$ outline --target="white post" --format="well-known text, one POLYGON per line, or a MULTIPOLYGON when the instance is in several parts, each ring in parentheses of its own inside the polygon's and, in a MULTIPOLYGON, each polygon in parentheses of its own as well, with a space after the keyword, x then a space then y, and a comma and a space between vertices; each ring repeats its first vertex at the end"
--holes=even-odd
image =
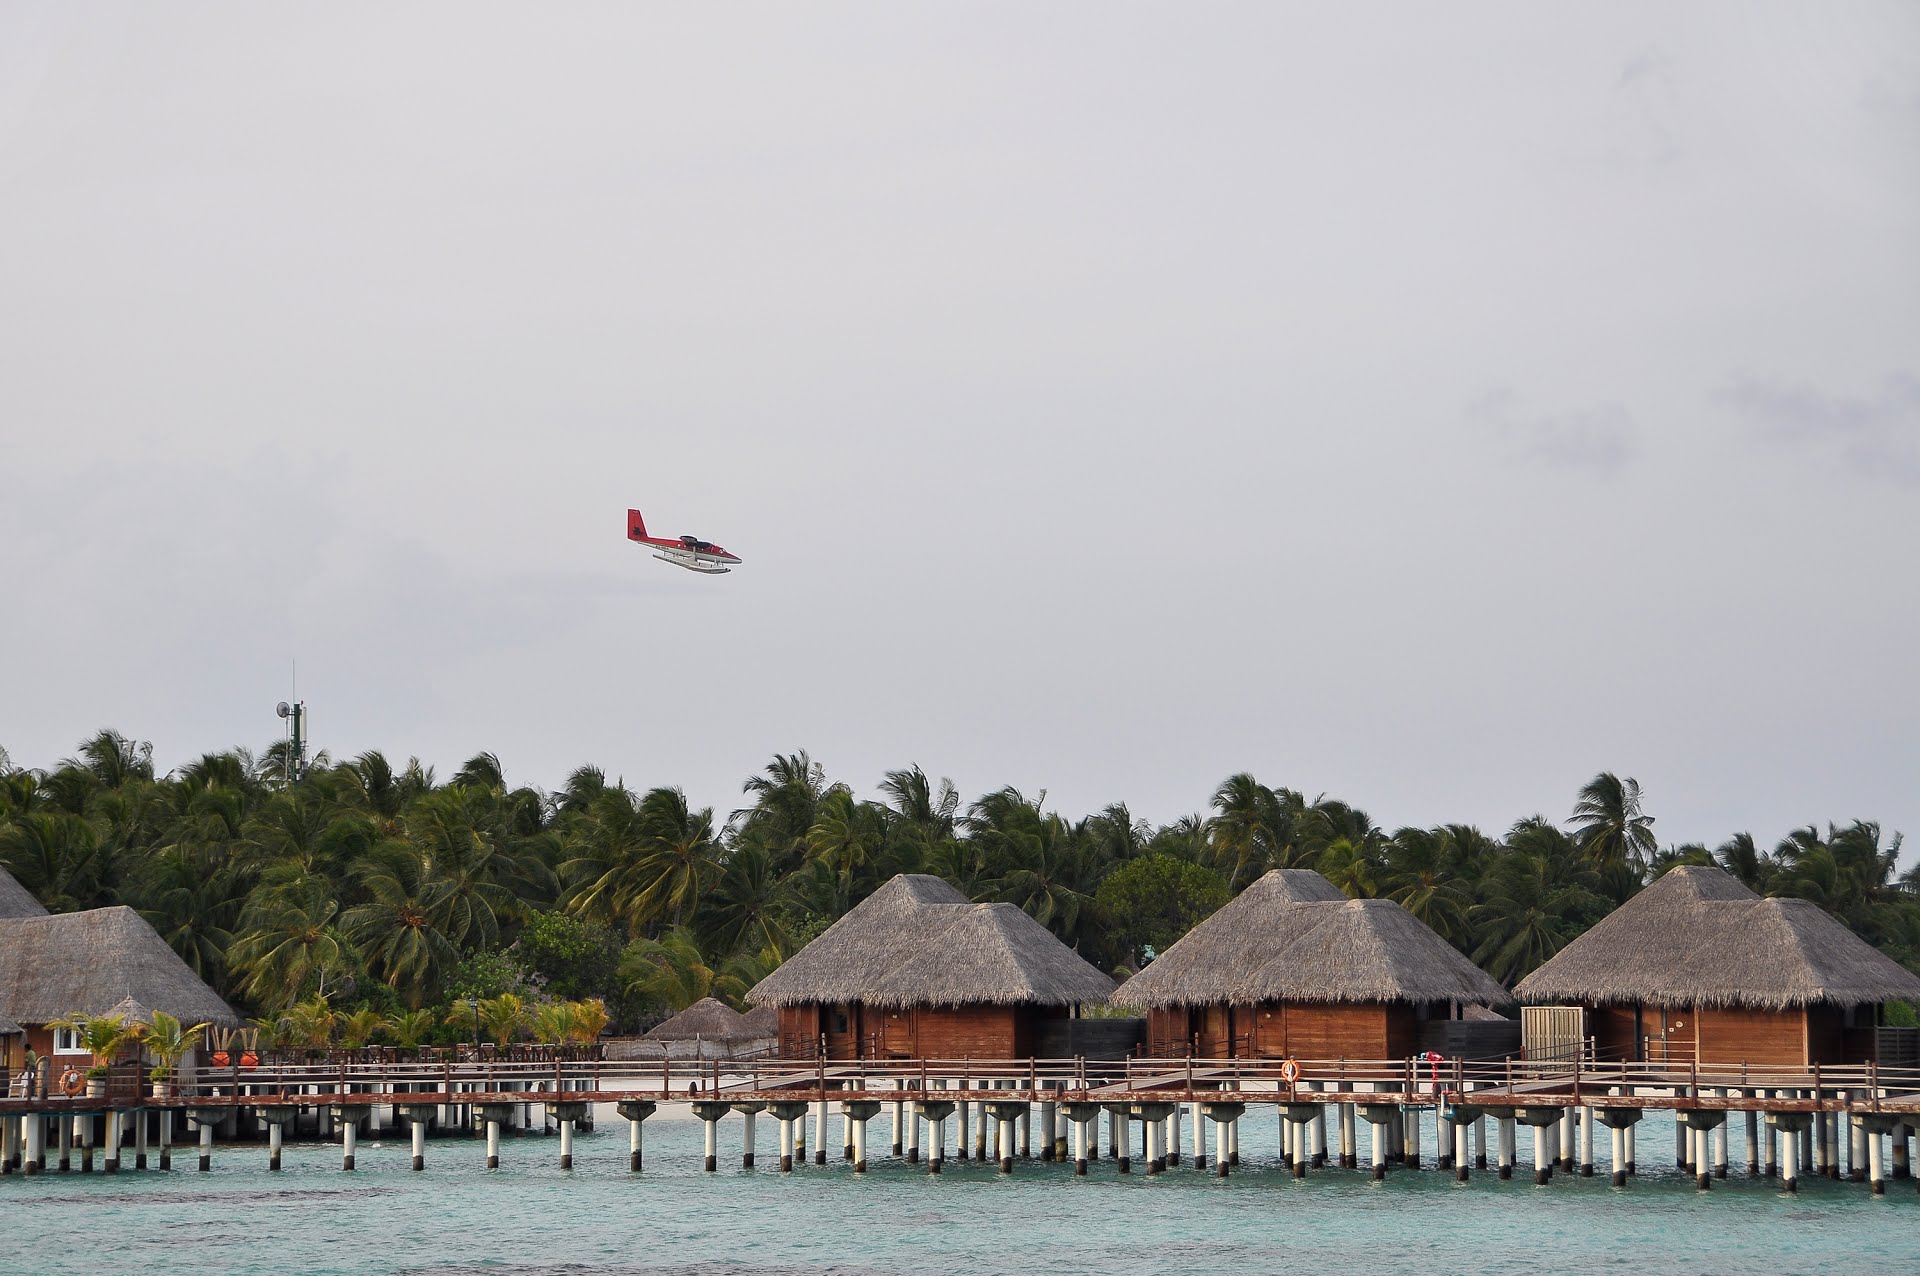
POLYGON ((827 1135, 828 1105, 824 1098, 815 1103, 813 1134, 815 1164, 825 1164, 827 1135))
POLYGON ((867 1136, 869 1123, 867 1119, 849 1117, 852 1143, 854 1169, 856 1173, 865 1173, 867 1169, 867 1136))
POLYGON ((571 1170, 573 1163, 573 1152, 576 1123, 574 1119, 564 1117, 559 1120, 560 1154, 560 1169, 571 1170))
POLYGON ((1615 1126, 1610 1129, 1610 1144, 1612 1184, 1617 1187, 1625 1187, 1625 1126, 1615 1126))
POLYGON ((1196 1169, 1204 1169, 1206 1165, 1206 1128, 1207 1122, 1201 1110, 1201 1103, 1197 1100, 1192 1103, 1191 1117, 1192 1131, 1192 1159, 1196 1169))
MULTIPOLYGON (((1327 1160, 1327 1137, 1325 1105, 1317 1105, 1316 1113, 1309 1125, 1309 1153, 1311 1161, 1316 1167, 1323 1166, 1327 1160)), ((1317 1090, 1317 1084, 1313 1088, 1317 1090)))
POLYGON ((1227 1154, 1228 1164, 1235 1166, 1239 1165, 1238 1122, 1238 1117, 1227 1122, 1227 1154))
POLYGON ((718 1119, 703 1119, 704 1135, 703 1153, 704 1157, 703 1167, 705 1171, 711 1172, 717 1170, 717 1141, 718 1119))
MULTIPOLYGON (((642 1136, 642 1120, 629 1118, 629 1166, 631 1172, 641 1169, 643 1155, 642 1136)), ((792 1122, 781 1122, 783 1134, 782 1150, 783 1168, 791 1169, 792 1141, 792 1122)))
POLYGON ((1534 1126, 1534 1141, 1536 1168, 1536 1185, 1545 1185, 1550 1182, 1553 1162, 1552 1149, 1553 1133, 1557 1125, 1534 1126))
POLYGON ((1086 1143, 1087 1122, 1077 1120, 1069 1122, 1072 1126, 1073 1150, 1076 1175, 1085 1175, 1087 1170, 1086 1143))
POLYGON ((1129 1173, 1131 1164, 1130 1151, 1130 1123, 1126 1117, 1119 1113, 1114 1113, 1112 1119, 1112 1144, 1120 1173, 1129 1173))
POLYGON ((1215 1132, 1214 1149, 1216 1172, 1221 1177, 1227 1176, 1230 1163, 1229 1158, 1229 1121, 1218 1121, 1214 1123, 1215 1132))
POLYGON ((1338 1107, 1338 1120, 1341 1166, 1345 1168, 1355 1168, 1357 1164, 1357 1153, 1355 1124, 1355 1111, 1353 1103, 1340 1103, 1338 1107))
POLYGON ((1569 1107, 1562 1111, 1555 1147, 1560 1168, 1572 1171, 1576 1143, 1574 1127, 1575 1108, 1569 1107))
POLYGON ((1452 1124, 1454 1136, 1454 1162, 1457 1181, 1464 1182, 1468 1181, 1470 1176, 1469 1159, 1469 1122, 1454 1121, 1452 1124))
POLYGON ((909 1107, 906 1113, 906 1159, 909 1164, 917 1164, 920 1158, 920 1134, 921 1118, 918 1111, 909 1107))
POLYGON ((109 1110, 106 1114, 104 1123, 106 1140, 105 1159, 105 1172, 110 1174, 117 1173, 119 1168, 121 1134, 119 1113, 109 1110))
POLYGON ((348 1117, 342 1123, 343 1171, 355 1170, 358 1125, 357 1121, 348 1117))
MULTIPOLYGON (((784 1172, 790 1172, 793 1166, 794 1152, 794 1123, 793 1119, 777 1118, 780 1168, 784 1172)), ((635 1122, 636 1137, 639 1122, 635 1122)))
POLYGON ((23 1169, 26 1175, 38 1175, 43 1172, 45 1160, 45 1120, 39 1113, 29 1113, 22 1118, 25 1148, 23 1169))
POLYGON ((1871 1195, 1883 1195, 1885 1190, 1885 1178, 1881 1139, 1878 1132, 1868 1129, 1861 1123, 1860 1130, 1866 1142, 1866 1163, 1871 1195))
POLYGON ((1159 1173, 1159 1122, 1147 1119, 1143 1124, 1143 1153, 1146 1163, 1146 1172, 1150 1175, 1159 1173))
POLYGON ((1730 1122, 1723 1121, 1721 1125, 1711 1134, 1713 1149, 1713 1176, 1722 1180, 1728 1178, 1729 1160, 1729 1148, 1730 1122))
POLYGON ((171 1158, 173 1115, 172 1110, 164 1109, 158 1113, 159 1129, 159 1166, 162 1171, 170 1170, 171 1158))
POLYGON ((1369 1122, 1371 1133, 1372 1155, 1372 1178, 1377 1181, 1385 1179, 1387 1169, 1387 1122, 1369 1122))
POLYGON ((894 1101, 891 1105, 891 1155, 897 1158, 902 1155, 905 1144, 904 1137, 906 1132, 903 1127, 905 1122, 905 1105, 903 1101, 894 1101))
POLYGON ((1580 1130, 1579 1139, 1580 1173, 1582 1177, 1592 1177, 1594 1162, 1594 1114, 1592 1106, 1583 1106, 1579 1112, 1580 1130))
POLYGON ((417 1117, 411 1121, 411 1143, 412 1169, 417 1172, 424 1169, 425 1138, 427 1122, 417 1117))
POLYGON ((1798 1142, 1800 1137, 1790 1129, 1778 1130, 1781 1151, 1780 1168, 1783 1190, 1789 1193, 1797 1193, 1797 1183, 1800 1161, 1798 1142))
POLYGON ((742 1162, 743 1169, 754 1167, 755 1149, 756 1119, 757 1113, 751 1110, 743 1111, 742 1162))
POLYGON ((486 1165, 488 1169, 498 1169, 500 1162, 500 1122, 496 1119, 490 1118, 485 1121, 486 1165))
POLYGON ((210 1171, 211 1154, 213 1141, 213 1126, 211 1122, 202 1121, 199 1126, 199 1170, 203 1172, 210 1171))
POLYGON ((929 1173, 940 1173, 944 1158, 944 1145, 945 1118, 930 1119, 928 1132, 930 1141, 928 1153, 929 1173))
POLYGON ((1497 1144, 1498 1178, 1510 1180, 1517 1158, 1516 1120, 1510 1116, 1497 1119, 1497 1144))
POLYGON ((143 1109, 134 1112, 135 1154, 135 1168, 139 1170, 147 1169, 148 1151, 147 1112, 143 1109))
POLYGON ((1166 1134, 1164 1151, 1166 1164, 1170 1166, 1177 1166, 1180 1158, 1181 1138, 1181 1124, 1182 1108, 1176 1101, 1167 1119, 1166 1134))

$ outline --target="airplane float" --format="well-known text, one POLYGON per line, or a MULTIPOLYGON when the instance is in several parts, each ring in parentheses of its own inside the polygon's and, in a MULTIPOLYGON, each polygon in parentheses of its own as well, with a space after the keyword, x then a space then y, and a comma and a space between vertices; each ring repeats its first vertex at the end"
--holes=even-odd
POLYGON ((743 560, 717 545, 690 535, 673 538, 657 538, 648 536, 641 511, 628 509, 628 539, 655 549, 653 557, 702 574, 724 574, 743 560))

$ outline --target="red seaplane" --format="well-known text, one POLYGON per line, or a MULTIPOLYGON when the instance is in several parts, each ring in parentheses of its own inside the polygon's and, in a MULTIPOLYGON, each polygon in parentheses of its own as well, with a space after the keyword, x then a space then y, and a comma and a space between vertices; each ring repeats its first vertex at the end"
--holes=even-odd
POLYGON ((648 536, 641 511, 628 509, 628 539, 655 549, 656 558, 693 571, 705 574, 724 574, 743 560, 716 544, 688 535, 672 538, 657 538, 648 536))

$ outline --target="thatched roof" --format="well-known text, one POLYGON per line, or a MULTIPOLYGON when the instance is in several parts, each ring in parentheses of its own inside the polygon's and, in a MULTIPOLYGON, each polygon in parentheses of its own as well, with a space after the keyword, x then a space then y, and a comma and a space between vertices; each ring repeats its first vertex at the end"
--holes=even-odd
POLYGON ((658 1041, 700 1039, 718 1041, 743 1040, 754 1035, 746 1028, 746 1017, 715 998, 707 997, 696 1002, 656 1026, 645 1034, 645 1039, 658 1041))
POLYGON ((1506 990, 1393 900, 1349 900, 1316 872, 1275 869, 1199 925, 1121 987, 1112 1000, 1117 1005, 1150 1008, 1221 1003, 1243 1005, 1280 1001, 1329 1003, 1454 1002, 1489 1004, 1510 1001, 1506 990))
POLYGON ((118 906, 80 912, 0 920, 0 1011, 25 1024, 44 1024, 76 1013, 99 1014, 111 1012, 123 999, 134 998, 142 1009, 162 1009, 189 1024, 204 1022, 225 1026, 240 1026, 242 1018, 190 970, 148 923, 130 908, 118 906))
POLYGON ((1920 978, 1871 946, 1809 900, 1761 898, 1720 868, 1688 866, 1671 870, 1581 935, 1517 985, 1516 994, 1531 1003, 1636 1004, 1665 1008, 1734 1007, 1780 1010, 1816 1004, 1848 1006, 1898 1000, 1920 1001, 1920 978))
POLYGON ((0 1014, 0 1036, 19 1035, 25 1031, 20 1025, 4 1014, 0 1014))
POLYGON ((748 992, 757 1006, 858 1002, 884 1008, 930 1005, 1009 1004, 1065 1005, 1104 1001, 1113 990, 1113 981, 1073 952, 1031 917, 1012 904, 975 904, 943 880, 925 875, 897 875, 748 992))
POLYGON ((46 916, 49 911, 4 868, 0 866, 0 919, 46 916))

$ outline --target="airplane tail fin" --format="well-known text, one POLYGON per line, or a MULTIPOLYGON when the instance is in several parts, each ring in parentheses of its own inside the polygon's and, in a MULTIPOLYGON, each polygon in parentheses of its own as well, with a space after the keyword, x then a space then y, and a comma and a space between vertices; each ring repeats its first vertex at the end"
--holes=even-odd
POLYGON ((628 509, 628 536, 630 540, 643 540, 648 536, 641 511, 633 509, 628 509))

